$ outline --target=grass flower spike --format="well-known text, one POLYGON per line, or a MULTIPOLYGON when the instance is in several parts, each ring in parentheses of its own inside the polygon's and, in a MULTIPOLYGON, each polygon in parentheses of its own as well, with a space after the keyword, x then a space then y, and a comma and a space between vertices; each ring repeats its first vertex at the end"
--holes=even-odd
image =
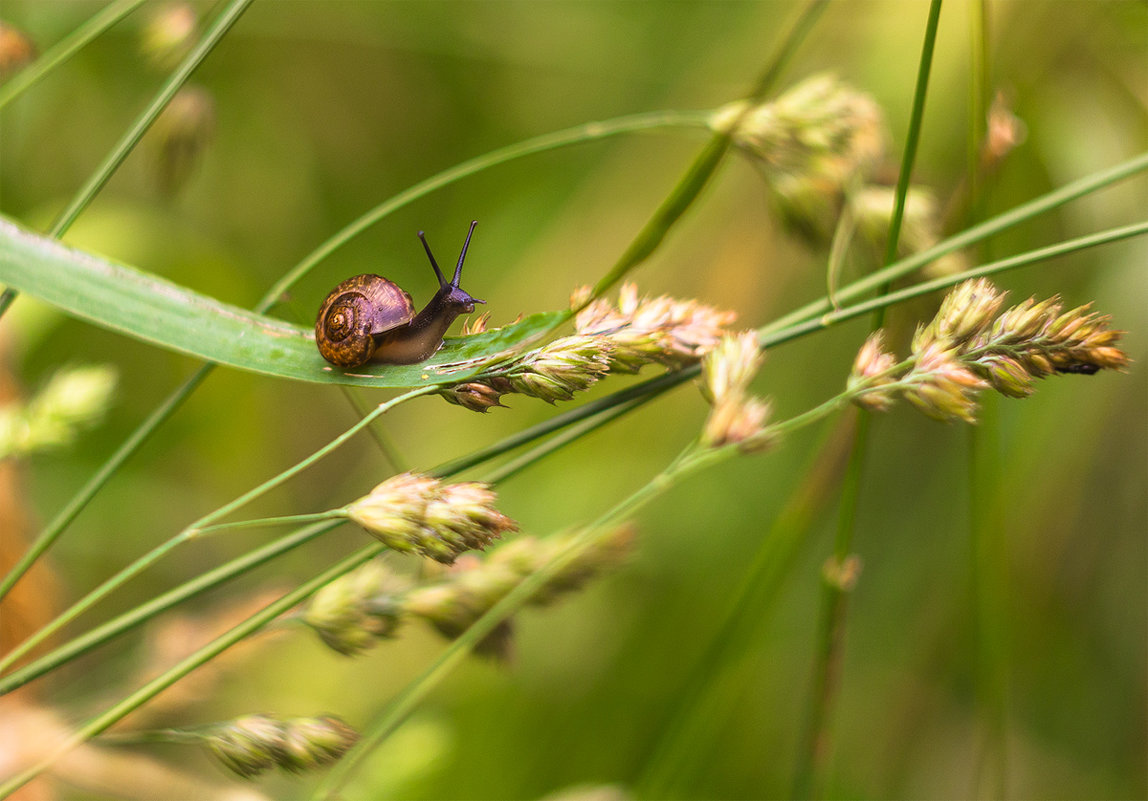
POLYGON ((703 358, 701 392, 713 407, 703 429, 701 440, 705 447, 718 447, 736 443, 749 452, 763 450, 771 444, 764 425, 770 414, 770 405, 765 401, 749 394, 748 389, 760 366, 764 354, 758 346, 756 332, 747 331, 737 335, 727 335, 703 358))
POLYGON ((345 508, 342 512, 394 551, 414 552, 446 564, 451 564, 459 554, 472 549, 481 549, 508 530, 516 530, 516 523, 493 508, 494 493, 481 484, 469 483, 448 485, 431 477, 406 472, 379 484, 367 495, 345 508))
POLYGON ((298 619, 314 630, 327 646, 344 655, 356 655, 374 646, 378 641, 392 636, 402 622, 401 608, 396 599, 409 588, 410 583, 387 568, 381 560, 376 559, 329 584, 317 593, 298 619))
POLYGON ((614 347, 607 337, 578 335, 560 338, 529 354, 511 369, 506 377, 512 391, 542 399, 550 403, 571 400, 575 393, 589 388, 609 371, 614 347))
POLYGON ((869 175, 885 153, 884 117, 876 101, 869 95, 853 89, 832 75, 820 74, 804 80, 774 100, 745 112, 745 101, 738 101, 715 111, 709 125, 716 131, 727 131, 741 116, 737 128, 732 131, 733 142, 759 163, 783 217, 800 232, 817 241, 827 241, 832 234, 846 191, 869 175))
MULTIPOLYGON (((575 327, 579 334, 604 336, 613 347, 609 368, 620 371, 635 373, 646 364, 659 363, 673 369, 695 363, 718 343, 736 317, 735 313, 716 309, 694 300, 679 300, 665 296, 653 298, 638 297, 636 284, 628 282, 621 287, 616 305, 599 298, 580 310, 575 319, 575 327)), ((582 287, 572 295, 572 306, 580 305, 588 290, 582 287)))
POLYGON ((1064 312, 1057 296, 1038 303, 1031 298, 998 314, 1005 296, 984 278, 963 282, 945 297, 935 318, 927 325, 919 327, 911 343, 912 355, 897 378, 892 356, 883 352, 880 332, 869 338, 858 355, 848 386, 857 391, 853 401, 876 411, 888 408, 896 391, 934 419, 975 422, 976 395, 989 386, 1008 397, 1021 398, 1031 394, 1035 380, 1057 373, 1093 374, 1102 369, 1124 369, 1130 360, 1117 346, 1122 333, 1108 328, 1109 317, 1090 312, 1087 305, 1064 312))
MULTIPOLYGON (((576 535, 570 534, 544 538, 522 537, 492 552, 484 559, 475 556, 462 561, 446 574, 441 582, 414 589, 403 598, 402 605, 405 612, 424 619, 445 637, 456 638, 524 579, 539 570, 567 548, 576 535)), ((561 595, 581 587, 586 581, 621 562, 630 553, 634 532, 628 525, 605 531, 553 576, 534 593, 529 603, 537 605, 551 602, 561 595)), ((505 623, 479 648, 485 653, 499 657, 507 657, 510 644, 511 629, 505 623)))
POLYGON ((271 715, 257 714, 247 716, 212 727, 203 739, 210 752, 227 768, 241 777, 250 778, 276 766, 290 772, 298 772, 324 766, 338 760, 358 739, 357 732, 341 720, 332 716, 307 717, 282 720, 271 715))
MULTIPOLYGON (((636 373, 644 366, 655 362, 674 370, 695 363, 717 344, 737 315, 690 300, 679 300, 665 296, 653 298, 639 297, 635 284, 623 284, 616 304, 600 298, 589 303, 575 316, 575 335, 559 338, 501 368, 495 375, 443 389, 440 394, 449 402, 480 413, 501 404, 502 395, 515 392, 552 402, 572 400, 576 393, 589 388, 611 371, 636 373)), ((581 287, 571 296, 572 309, 583 305, 590 292, 589 287, 581 287)), ((486 322, 480 319, 475 328, 483 331, 486 322)))

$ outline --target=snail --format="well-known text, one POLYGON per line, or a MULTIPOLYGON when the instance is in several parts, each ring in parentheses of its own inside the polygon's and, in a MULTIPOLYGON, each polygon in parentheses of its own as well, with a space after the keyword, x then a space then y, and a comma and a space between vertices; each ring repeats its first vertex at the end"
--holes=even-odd
POLYGON ((473 312, 475 303, 486 303, 471 296, 459 287, 461 271, 476 221, 472 221, 451 282, 446 281, 421 230, 418 234, 439 282, 439 289, 423 309, 416 314, 411 296, 391 281, 379 275, 365 274, 351 277, 334 288, 321 305, 315 327, 315 340, 321 355, 329 362, 341 367, 357 367, 369 361, 394 364, 415 364, 428 358, 441 348, 445 333, 458 315, 473 312))

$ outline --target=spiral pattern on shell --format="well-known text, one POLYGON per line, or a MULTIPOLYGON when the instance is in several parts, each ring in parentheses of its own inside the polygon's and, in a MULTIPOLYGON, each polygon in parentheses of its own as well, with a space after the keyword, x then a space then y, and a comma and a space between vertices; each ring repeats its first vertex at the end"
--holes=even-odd
POLYGON ((327 297, 320 308, 315 329, 316 343, 321 354, 328 362, 343 367, 355 367, 369 361, 375 349, 378 336, 408 323, 415 315, 410 295, 386 278, 371 274, 364 274, 349 279, 338 285, 327 297))

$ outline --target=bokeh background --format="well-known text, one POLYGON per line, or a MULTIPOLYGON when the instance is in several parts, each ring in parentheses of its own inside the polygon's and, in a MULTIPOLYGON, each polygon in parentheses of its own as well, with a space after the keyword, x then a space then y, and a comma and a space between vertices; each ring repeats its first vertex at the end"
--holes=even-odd
MULTIPOLYGON (((644 110, 714 108, 746 92, 799 8, 789 2, 256 2, 193 78, 214 106, 209 143, 177 189, 162 186, 158 140, 150 134, 65 239, 239 305, 248 305, 322 240, 384 198, 459 161, 547 131, 644 110)), ((1148 795, 1148 548, 1148 284, 1146 244, 1136 240, 1022 269, 1000 278, 1015 299, 1061 293, 1070 306, 1092 301, 1128 333, 1129 373, 1049 379, 1030 400, 993 402, 1004 469, 998 499, 1006 598, 994 611, 1008 636, 1007 766, 1009 795, 1030 798, 1142 798, 1148 795)), ((837 422, 793 435, 771 454, 734 461, 684 483, 637 516, 638 551, 624 567, 556 606, 520 614, 510 663, 471 659, 378 752, 347 797, 431 799, 533 799, 580 784, 639 786, 749 562, 837 422)), ((968 507, 970 431, 899 408, 875 421, 855 545, 865 569, 851 599, 827 793, 848 798, 962 798, 977 793, 981 746, 968 507)), ((501 325, 522 312, 562 308, 570 291, 606 272, 704 143, 704 132, 683 130, 589 142, 498 167, 441 190, 393 215, 320 264, 277 313, 306 320, 331 285, 356 272, 381 271, 424 300, 433 288, 415 233, 422 228, 445 262, 477 217, 466 282, 501 325)), ((219 369, 95 500, 50 555, 58 586, 44 605, 71 600, 186 524, 302 458, 352 424, 356 414, 338 391, 219 369)), ((1144 151, 1148 141, 1148 10, 1142 2, 989 2, 988 84, 1006 92, 1028 135, 985 189, 985 213, 997 212, 1144 151)), ((718 700, 693 735, 672 796, 685 798, 762 798, 788 795, 809 696, 821 566, 830 552, 836 495, 820 504, 779 591, 709 673, 718 700)), ((78 54, 0 116, 0 212, 43 231, 158 88, 165 74, 140 51, 146 14, 134 14, 78 54)), ((634 276, 642 288, 735 309, 745 326, 758 326, 823 293, 825 254, 792 236, 773 215, 757 170, 734 156, 660 250, 634 276)), ((23 298, 2 321, 3 368, 30 392, 63 364, 114 363, 122 384, 107 420, 71 448, 22 462, 23 507, 35 523, 49 519, 160 399, 198 366, 193 361, 72 320, 23 298)), ((300 716, 329 710, 361 726, 433 658, 443 641, 417 626, 356 660, 338 657, 298 630, 252 643, 224 672, 197 685, 173 721, 200 723, 260 710, 300 716)), ((706 406, 686 385, 503 484, 501 508, 541 536, 585 521, 644 484, 697 433, 706 406)), ((782 86, 826 69, 872 94, 887 112, 892 176, 904 138, 928 4, 870 1, 831 4, 789 65, 782 86)), ((972 22, 968 3, 945 4, 915 178, 946 201, 967 175, 972 22)), ((386 429, 408 466, 427 469, 547 418, 556 410, 525 397, 482 417, 428 398, 388 414, 386 429)), ((862 321, 776 348, 756 385, 784 418, 838 393, 866 329, 862 321)), ((135 686, 167 622, 102 649, 38 689, 40 699, 79 719, 135 686)), ((997 257, 1143 218, 1148 184, 1141 176, 992 239, 983 254, 997 257)), ((325 510, 362 494, 391 471, 371 438, 361 438, 252 510, 270 514, 325 510)), ((264 590, 291 586, 364 541, 351 525, 198 601, 186 614, 217 616, 264 590)), ((108 600, 87 624, 140 603, 273 535, 252 530, 187 548, 108 600)), ((4 0, 0 15, 45 49, 98 10, 102 3, 4 0)), ((168 748, 157 755, 193 771, 218 771, 197 753, 168 748)), ((300 796, 308 781, 270 777, 263 788, 280 799, 300 796)), ((7 548, 24 534, 1 531, 7 548)), ((626 385, 618 378, 587 397, 626 385)), ((191 3, 206 19, 213 4, 191 3)))

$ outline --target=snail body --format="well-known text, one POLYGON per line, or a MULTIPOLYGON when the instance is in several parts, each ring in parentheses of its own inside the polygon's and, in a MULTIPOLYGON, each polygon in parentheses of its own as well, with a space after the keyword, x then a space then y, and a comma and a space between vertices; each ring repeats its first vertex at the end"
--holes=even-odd
POLYGON ((476 221, 472 221, 452 279, 449 283, 443 275, 422 232, 418 233, 439 282, 439 289, 423 309, 416 314, 411 296, 391 281, 379 275, 365 274, 354 276, 335 287, 321 305, 316 322, 315 337, 320 354, 329 362, 341 367, 357 367, 369 361, 394 364, 411 364, 423 361, 439 350, 446 332, 457 316, 472 312, 475 304, 485 302, 471 296, 459 287, 462 267, 476 221))

